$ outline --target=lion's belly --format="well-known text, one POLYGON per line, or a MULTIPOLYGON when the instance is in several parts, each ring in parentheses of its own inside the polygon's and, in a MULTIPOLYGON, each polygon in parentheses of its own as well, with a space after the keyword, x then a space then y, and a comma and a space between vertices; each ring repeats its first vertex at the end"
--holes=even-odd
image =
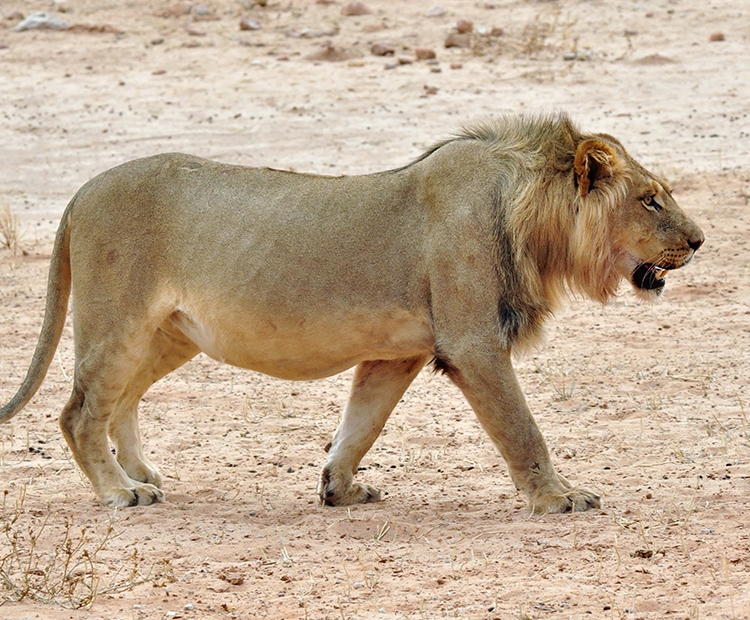
POLYGON ((430 354, 434 349, 433 334, 426 319, 404 310, 369 313, 367 318, 353 313, 346 316, 308 316, 304 319, 225 313, 213 309, 208 313, 182 307, 171 316, 172 324, 199 346, 204 353, 219 361, 288 380, 310 380, 329 376, 343 371, 365 360, 380 359, 396 359, 430 354))

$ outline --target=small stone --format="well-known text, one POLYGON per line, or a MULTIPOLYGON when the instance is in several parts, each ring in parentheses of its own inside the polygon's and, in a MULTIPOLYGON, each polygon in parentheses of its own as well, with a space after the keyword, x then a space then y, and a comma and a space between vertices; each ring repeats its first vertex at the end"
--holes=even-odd
POLYGON ((450 64, 450 68, 454 70, 462 69, 463 67, 463 63, 459 62, 453 62, 450 64))
POLYGON ((710 35, 709 40, 711 42, 720 42, 725 41, 725 37, 724 33, 720 32, 715 32, 710 35))
POLYGON ((155 38, 150 41, 150 45, 154 46, 163 44, 164 42, 164 38, 162 37, 158 37, 156 38, 155 38))
POLYGON ((214 15, 210 9, 207 6, 198 4, 199 5, 192 5, 190 8, 190 13, 193 21, 215 21, 219 19, 218 17, 214 15))
POLYGON ((462 34, 467 33, 471 33, 473 30, 473 22, 469 20, 461 19, 456 23, 456 28, 457 32, 462 34))
POLYGON ((431 95, 435 95, 437 94, 439 89, 436 87, 432 86, 424 85, 424 93, 429 96, 431 95))
POLYGON ((434 5, 425 12, 425 17, 440 17, 445 15, 445 10, 442 6, 438 5, 434 5))
POLYGON ((251 18, 245 17, 240 20, 239 28, 243 31, 251 31, 258 30, 262 27, 259 22, 251 18))
POLYGON ((412 59, 407 57, 401 56, 397 58, 397 63, 400 65, 408 65, 413 63, 412 59))
POLYGON ((426 47, 417 47, 414 49, 415 57, 419 60, 425 60, 432 59, 436 58, 436 53, 434 49, 426 47))
POLYGON ((371 54, 378 56, 391 56, 395 54, 395 48, 391 44, 380 42, 376 42, 371 47, 371 54))
POLYGON ((494 26, 496 27, 492 27, 489 33, 489 36, 494 37, 499 37, 504 35, 504 29, 501 27, 494 26))
POLYGON ((451 33, 446 39, 444 44, 446 48, 458 47, 459 48, 471 48, 471 35, 468 33, 451 33))
POLYGON ((359 16, 371 14, 372 12, 364 3, 360 2, 351 2, 351 3, 343 7, 341 11, 341 15, 346 16, 359 16))

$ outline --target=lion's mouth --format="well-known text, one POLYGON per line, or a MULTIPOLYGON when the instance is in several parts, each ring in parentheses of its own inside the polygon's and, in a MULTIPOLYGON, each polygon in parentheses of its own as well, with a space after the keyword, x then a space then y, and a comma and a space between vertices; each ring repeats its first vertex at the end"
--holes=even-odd
POLYGON ((665 278, 668 270, 651 263, 643 263, 633 271, 631 279, 634 286, 641 289, 648 290, 658 290, 665 286, 665 278))

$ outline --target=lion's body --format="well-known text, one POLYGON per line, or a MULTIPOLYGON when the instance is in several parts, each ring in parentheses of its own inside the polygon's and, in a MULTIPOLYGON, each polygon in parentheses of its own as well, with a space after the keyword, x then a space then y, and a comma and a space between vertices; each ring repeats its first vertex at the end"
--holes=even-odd
POLYGON ((594 493, 572 487, 554 471, 542 438, 524 402, 510 364, 510 351, 532 343, 567 286, 604 302, 622 278, 641 271, 637 288, 659 290, 661 268, 676 268, 688 261, 703 239, 699 229, 670 202, 668 226, 662 222, 645 237, 639 227, 651 226, 641 212, 618 213, 618 204, 639 200, 645 189, 665 203, 670 190, 630 159, 618 142, 607 136, 583 136, 563 116, 544 119, 508 119, 470 131, 436 147, 405 168, 366 176, 326 177, 227 165, 173 153, 134 161, 101 174, 79 190, 64 214, 53 254, 45 324, 29 374, 15 398, 0 411, 0 420, 10 418, 33 396, 51 361, 63 325, 68 294, 73 289, 76 366, 73 394, 61 417, 62 429, 75 457, 105 503, 117 506, 160 500, 161 477, 142 452, 137 427, 137 403, 152 383, 202 351, 218 360, 285 379, 316 379, 357 366, 352 393, 322 472, 319 491, 325 503, 344 504, 380 498, 377 489, 352 482, 352 476, 406 388, 430 357, 462 390, 506 460, 517 485, 528 493, 536 510, 582 509, 599 503, 594 493), (116 461, 107 448, 108 434, 117 448, 116 461))

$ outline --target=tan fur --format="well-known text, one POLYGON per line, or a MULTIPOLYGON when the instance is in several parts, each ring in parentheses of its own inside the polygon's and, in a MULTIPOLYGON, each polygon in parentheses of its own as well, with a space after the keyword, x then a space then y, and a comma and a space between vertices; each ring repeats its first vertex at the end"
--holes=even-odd
POLYGON ((156 381, 202 351, 219 360, 286 379, 314 379, 357 366, 349 400, 329 449, 318 490, 323 503, 338 505, 379 500, 380 491, 352 480, 359 463, 379 434, 390 413, 422 366, 430 359, 459 386, 506 461, 516 486, 527 494, 535 511, 583 510, 600 504, 595 493, 574 487, 554 470, 544 441, 526 405, 511 364, 511 352, 534 344, 545 320, 569 289, 603 302, 614 294, 622 278, 630 279, 644 298, 660 294, 662 270, 684 266, 704 239, 701 232, 674 203, 667 185, 638 165, 612 136, 583 134, 563 115, 528 118, 507 117, 469 129, 402 168, 368 176, 326 177, 238 167, 173 153, 140 159, 107 171, 82 187, 65 210, 53 251, 44 327, 27 377, 10 403, 0 410, 0 421, 12 418, 36 392, 51 362, 64 324, 68 293, 73 290, 76 361, 73 391, 59 421, 75 458, 104 503, 115 506, 146 504, 163 499, 159 471, 142 453, 136 411, 141 396, 156 381), (108 449, 108 435, 116 447, 116 459, 108 449))

